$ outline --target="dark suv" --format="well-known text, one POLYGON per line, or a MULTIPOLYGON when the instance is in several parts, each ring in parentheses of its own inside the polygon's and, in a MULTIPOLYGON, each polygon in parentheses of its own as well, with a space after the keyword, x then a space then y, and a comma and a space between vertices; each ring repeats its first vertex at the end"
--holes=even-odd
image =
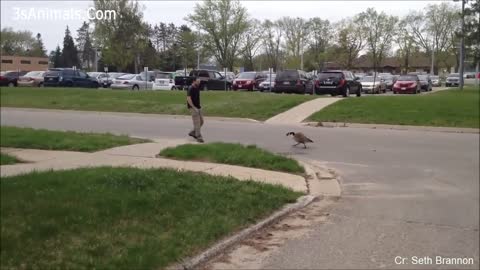
POLYGON ((284 70, 277 73, 275 80, 275 85, 272 92, 279 93, 285 92, 286 93, 295 93, 304 94, 308 92, 308 90, 312 88, 313 81, 307 75, 305 71, 299 70, 284 70))
POLYGON ((11 87, 15 86, 15 88, 18 84, 18 80, 19 78, 27 73, 26 71, 8 71, 6 72, 1 72, 0 75, 0 86, 7 86, 11 87))
POLYGON ((340 95, 347 97, 351 94, 355 93, 357 96, 361 96, 362 88, 361 84, 358 79, 349 71, 325 71, 317 73, 317 79, 315 83, 315 94, 329 94, 333 96, 340 95))
POLYGON ((98 88, 99 84, 96 79, 91 77, 84 72, 80 70, 76 70, 69 68, 54 68, 56 69, 51 69, 45 73, 44 78, 44 86, 47 87, 55 86, 74 87, 79 87, 98 88))

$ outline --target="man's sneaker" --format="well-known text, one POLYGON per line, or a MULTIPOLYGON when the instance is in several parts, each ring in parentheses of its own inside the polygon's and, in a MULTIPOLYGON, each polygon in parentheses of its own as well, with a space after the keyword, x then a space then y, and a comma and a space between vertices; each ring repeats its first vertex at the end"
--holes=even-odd
POLYGON ((205 143, 204 142, 203 138, 197 138, 197 142, 201 143, 205 143))
POLYGON ((188 134, 188 135, 196 139, 197 139, 197 138, 194 133, 193 131, 188 134))

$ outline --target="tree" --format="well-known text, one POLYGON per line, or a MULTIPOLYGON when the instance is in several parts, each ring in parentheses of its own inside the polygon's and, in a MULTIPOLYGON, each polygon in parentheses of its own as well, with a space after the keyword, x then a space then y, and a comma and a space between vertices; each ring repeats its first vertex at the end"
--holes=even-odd
POLYGON ((305 45, 309 28, 308 24, 305 20, 301 18, 297 18, 283 17, 278 21, 279 25, 283 31, 284 36, 285 40, 285 49, 287 54, 294 57, 298 57, 300 56, 305 45))
POLYGON ((2 28, 0 35, 0 49, 2 55, 13 55, 28 56, 33 48, 35 43, 35 39, 33 36, 32 32, 28 31, 15 31, 11 28, 2 28))
POLYGON ((90 30, 89 24, 87 22, 83 22, 82 26, 77 30, 77 36, 76 40, 78 48, 80 55, 80 59, 83 66, 90 70, 92 64, 96 59, 95 55, 96 51, 93 46, 93 43, 91 39, 92 34, 90 30))
POLYGON ((146 24, 142 23, 143 14, 140 9, 138 2, 126 0, 112 1, 98 0, 94 0, 94 6, 95 10, 114 10, 118 16, 113 16, 108 20, 103 19, 101 20, 95 19, 91 21, 94 23, 94 31, 93 33, 96 47, 101 48, 102 54, 102 59, 105 65, 109 66, 113 65, 121 72, 134 63, 135 72, 138 72, 140 55, 148 45, 148 36, 149 32, 146 24))
POLYGON ((179 30, 178 35, 176 39, 179 50, 178 50, 180 57, 181 61, 180 63, 183 68, 192 67, 196 67, 196 59, 195 48, 196 38, 194 34, 190 28, 186 25, 182 25, 179 30))
POLYGON ((390 50, 392 42, 392 38, 397 22, 397 18, 395 17, 386 15, 384 12, 378 14, 374 8, 370 8, 365 12, 361 13, 359 16, 362 18, 361 23, 365 32, 366 36, 367 45, 371 56, 374 68, 374 71, 376 71, 378 66, 381 64, 386 53, 390 50))
POLYGON ((30 50, 27 54, 30 56, 35 57, 46 57, 46 51, 40 33, 37 33, 36 38, 30 50))
POLYGON ((269 20, 265 20, 262 26, 264 35, 264 37, 262 41, 265 52, 268 67, 272 67, 275 72, 279 69, 281 64, 281 57, 283 53, 281 49, 281 43, 283 35, 282 29, 278 21, 274 22, 269 20))
POLYGON ((480 1, 479 0, 473 1, 471 5, 465 9, 465 42, 467 55, 469 55, 475 63, 476 62, 478 66, 480 62, 480 1))
POLYGON ((414 49, 415 44, 413 34, 407 29, 408 22, 407 18, 403 18, 399 23, 394 38, 398 46, 397 57, 402 60, 403 71, 408 73, 410 62, 410 57, 414 49))
POLYGON ((354 16, 356 17, 346 19, 341 21, 335 25, 336 32, 335 34, 336 38, 335 40, 337 44, 335 51, 337 55, 337 62, 345 68, 349 69, 353 68, 354 62, 357 58, 359 54, 365 47, 367 43, 366 40, 366 33, 365 29, 362 25, 362 18, 359 16, 354 16))
POLYGON ((240 5, 240 1, 236 0, 206 0, 201 4, 196 3, 193 14, 187 16, 187 20, 195 26, 199 30, 207 33, 207 40, 206 44, 212 44, 212 48, 216 59, 222 66, 233 70, 235 59, 239 52, 240 42, 241 38, 248 28, 248 18, 246 9, 240 5))
POLYGON ((56 50, 52 53, 50 54, 51 56, 50 60, 55 68, 60 67, 62 67, 62 53, 60 48, 57 44, 56 50))
POLYGON ((68 26, 67 26, 63 43, 62 55, 61 60, 62 58, 62 66, 65 67, 74 67, 72 66, 80 67, 80 62, 78 56, 78 51, 75 45, 68 26))
POLYGON ((249 21, 249 27, 245 35, 242 46, 241 53, 243 57, 243 62, 245 69, 250 71, 255 70, 254 59, 259 49, 261 44, 262 34, 262 26, 260 20, 254 19, 249 21))
POLYGON ((309 46, 309 55, 313 57, 307 58, 312 60, 313 67, 310 67, 319 70, 322 63, 325 59, 326 55, 325 53, 332 37, 332 32, 330 22, 327 20, 323 20, 317 17, 309 19, 308 23, 310 31, 309 38, 307 42, 309 46))

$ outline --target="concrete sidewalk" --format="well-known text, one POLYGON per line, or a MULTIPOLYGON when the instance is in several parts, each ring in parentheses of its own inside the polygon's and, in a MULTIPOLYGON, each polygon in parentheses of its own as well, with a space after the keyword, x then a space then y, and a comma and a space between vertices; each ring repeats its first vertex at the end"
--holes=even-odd
POLYGON ((265 123, 270 124, 298 124, 300 123, 314 113, 324 108, 329 105, 334 103, 342 99, 340 98, 328 97, 330 98, 318 98, 301 104, 289 110, 279 114, 265 121, 265 123))
POLYGON ((316 168, 316 172, 303 162, 307 171, 308 177, 286 173, 231 165, 191 161, 183 161, 160 158, 155 157, 163 148, 184 144, 186 140, 157 140, 156 142, 118 147, 93 153, 72 152, 64 151, 54 151, 27 149, 1 148, 2 152, 15 156, 19 159, 31 163, 24 163, 1 166, 1 177, 12 176, 36 171, 62 170, 79 168, 104 166, 146 168, 166 168, 207 173, 208 174, 235 178, 239 180, 252 180, 286 187, 295 191, 317 195, 339 195, 335 188, 327 181, 321 181, 316 178, 318 174, 328 175, 329 172, 325 169, 316 168))

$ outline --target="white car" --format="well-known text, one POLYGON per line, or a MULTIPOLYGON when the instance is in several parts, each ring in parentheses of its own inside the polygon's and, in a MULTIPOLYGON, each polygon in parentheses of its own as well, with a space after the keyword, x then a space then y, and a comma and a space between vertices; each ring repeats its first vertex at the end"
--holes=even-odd
POLYGON ((115 79, 110 87, 113 89, 119 89, 140 90, 152 90, 153 86, 153 80, 145 80, 145 77, 140 74, 128 74, 123 76, 122 76, 115 79))
POLYGON ((176 90, 174 79, 175 73, 173 72, 158 72, 155 79, 152 90, 176 90))
POLYGON ((385 93, 387 88, 385 82, 382 78, 378 77, 374 78, 373 76, 365 76, 360 80, 361 86, 362 84, 362 89, 365 93, 369 93, 373 94, 382 92, 385 93))
POLYGON ((259 87, 260 91, 269 91, 269 90, 274 88, 275 86, 275 82, 276 74, 272 74, 272 78, 270 80, 270 74, 267 74, 267 76, 265 80, 259 84, 259 87), (270 81, 271 83, 271 89, 270 86, 270 81))

